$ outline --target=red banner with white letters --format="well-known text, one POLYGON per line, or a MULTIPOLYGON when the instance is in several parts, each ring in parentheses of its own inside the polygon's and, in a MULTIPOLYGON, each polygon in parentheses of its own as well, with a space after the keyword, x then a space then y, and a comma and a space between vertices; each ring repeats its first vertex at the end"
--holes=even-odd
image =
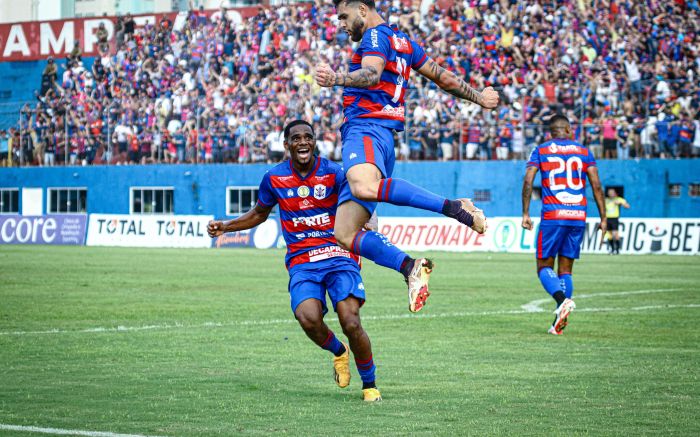
MULTIPOLYGON (((63 20, 28 22, 5 24, 0 24, 0 62, 13 61, 24 61, 44 59, 50 56, 57 57, 64 57, 72 51, 75 43, 79 41, 83 56, 96 56, 98 41, 96 34, 101 22, 103 22, 108 33, 108 41, 112 42, 115 37, 115 24, 117 20, 114 16, 103 17, 79 18, 63 20)), ((162 14, 139 15, 133 16, 136 27, 158 23, 165 17, 170 18, 175 29, 187 20, 187 12, 175 12, 162 14)), ((232 8, 227 11, 227 16, 235 23, 256 15, 260 7, 244 7, 242 8, 232 8)), ((218 19, 221 11, 215 10, 206 10, 204 15, 218 19)))

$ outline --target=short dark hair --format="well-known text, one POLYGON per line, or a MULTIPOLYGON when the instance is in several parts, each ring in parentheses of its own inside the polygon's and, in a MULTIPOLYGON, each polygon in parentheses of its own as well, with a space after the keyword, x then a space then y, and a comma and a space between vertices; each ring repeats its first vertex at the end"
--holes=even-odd
POLYGON ((288 123, 284 128, 284 140, 287 141, 291 130, 294 126, 301 125, 305 125, 309 126, 315 138, 315 134, 313 126, 308 122, 299 118, 288 123))
POLYGON ((567 125, 567 126, 571 125, 569 120, 565 115, 561 114, 556 114, 549 118, 548 125, 550 131, 551 131, 558 128, 558 127, 562 125, 567 125))
POLYGON ((374 0, 333 0, 334 6, 337 8, 341 3, 346 2, 349 6, 349 4, 359 2, 366 5, 368 7, 374 9, 376 9, 376 4, 374 0))

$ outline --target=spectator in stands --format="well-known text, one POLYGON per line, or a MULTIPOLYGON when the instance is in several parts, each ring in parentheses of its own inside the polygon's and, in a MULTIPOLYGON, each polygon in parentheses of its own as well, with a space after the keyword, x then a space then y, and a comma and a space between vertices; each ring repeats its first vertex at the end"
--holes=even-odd
MULTIPOLYGON (((700 99, 698 80, 700 69, 700 14, 691 2, 620 2, 608 0, 564 0, 557 2, 449 2, 447 7, 435 4, 424 14, 400 2, 378 2, 379 11, 420 42, 433 41, 429 56, 479 89, 492 84, 502 90, 503 106, 487 113, 437 92, 418 75, 406 91, 408 131, 397 140, 398 158, 424 159, 493 159, 526 156, 534 145, 545 140, 540 121, 561 110, 573 121, 577 137, 600 159, 605 136, 607 157, 668 157, 689 155, 688 130, 692 124, 694 142, 700 99), (449 138, 460 152, 449 155, 449 138)), ((333 5, 319 0, 311 7, 297 5, 266 9, 237 25, 227 18, 225 8, 213 15, 192 5, 186 19, 176 27, 166 16, 153 24, 138 27, 131 14, 116 19, 114 45, 109 47, 106 27, 101 25, 97 30, 99 55, 88 72, 73 55, 60 72, 52 58, 46 65, 38 98, 45 118, 34 145, 50 133, 86 132, 85 162, 126 162, 126 152, 114 134, 128 128, 140 143, 138 155, 159 162, 248 162, 264 159, 277 160, 280 150, 269 136, 271 127, 299 116, 313 122, 320 135, 336 134, 342 119, 342 89, 317 89, 311 79, 314 65, 322 61, 340 69, 353 54, 346 34, 338 31, 333 5), (98 118, 102 121, 102 128, 91 127, 98 118), (92 161, 88 151, 96 145, 92 161)), ((332 156, 339 159, 336 139, 332 156)), ((56 149, 56 159, 66 156, 56 149)))
POLYGON ((5 130, 0 130, 0 166, 4 167, 8 164, 9 148, 9 139, 5 130))

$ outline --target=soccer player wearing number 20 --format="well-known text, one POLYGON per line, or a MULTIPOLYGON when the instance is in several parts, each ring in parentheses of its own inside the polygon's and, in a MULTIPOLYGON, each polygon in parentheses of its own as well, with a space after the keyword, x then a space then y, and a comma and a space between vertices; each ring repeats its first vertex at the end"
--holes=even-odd
POLYGON ((319 64, 315 73, 316 82, 323 87, 343 87, 344 122, 341 128, 343 164, 348 184, 341 190, 335 228, 335 235, 339 244, 354 253, 402 273, 408 284, 409 310, 414 313, 422 308, 428 296, 428 282, 433 263, 425 258, 414 259, 392 244, 381 234, 361 230, 380 201, 432 211, 455 219, 482 234, 486 228, 485 215, 468 199, 450 200, 419 187, 406 180, 391 177, 395 161, 393 131, 404 131, 405 92, 408 87, 411 70, 415 70, 445 91, 459 98, 476 103, 485 108, 495 108, 498 102, 498 93, 490 87, 478 93, 453 73, 444 69, 426 55, 422 47, 397 28, 386 23, 378 13, 374 0, 334 0, 341 30, 347 32, 353 41, 359 43, 352 58, 347 72, 336 72, 325 64, 319 64))
POLYGON ((604 236, 607 226, 604 199, 595 159, 590 151, 584 146, 571 140, 572 132, 569 121, 564 115, 555 115, 548 121, 552 139, 536 147, 532 152, 528 161, 522 189, 522 204, 523 208, 522 227, 531 231, 533 226, 529 213, 529 207, 534 179, 537 171, 541 171, 542 206, 541 221, 536 241, 537 272, 543 287, 556 300, 555 320, 547 332, 559 336, 568 323, 568 316, 574 308, 572 269, 574 260, 579 258, 581 244, 585 230, 586 218, 586 175, 589 178, 600 216, 600 230, 604 236), (558 257, 557 274, 553 269, 556 257, 558 257))

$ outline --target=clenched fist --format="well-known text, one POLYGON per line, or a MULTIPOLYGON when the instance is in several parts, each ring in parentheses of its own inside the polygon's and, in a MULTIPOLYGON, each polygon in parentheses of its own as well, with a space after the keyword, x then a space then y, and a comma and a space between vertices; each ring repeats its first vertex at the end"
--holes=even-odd
POLYGON ((498 92, 491 87, 487 87, 481 92, 482 98, 481 107, 488 109, 492 109, 496 107, 499 101, 499 96, 498 92))
POLYGON ((322 63, 316 67, 315 78, 318 85, 322 87, 334 87, 336 80, 336 73, 332 70, 328 64, 322 63))

